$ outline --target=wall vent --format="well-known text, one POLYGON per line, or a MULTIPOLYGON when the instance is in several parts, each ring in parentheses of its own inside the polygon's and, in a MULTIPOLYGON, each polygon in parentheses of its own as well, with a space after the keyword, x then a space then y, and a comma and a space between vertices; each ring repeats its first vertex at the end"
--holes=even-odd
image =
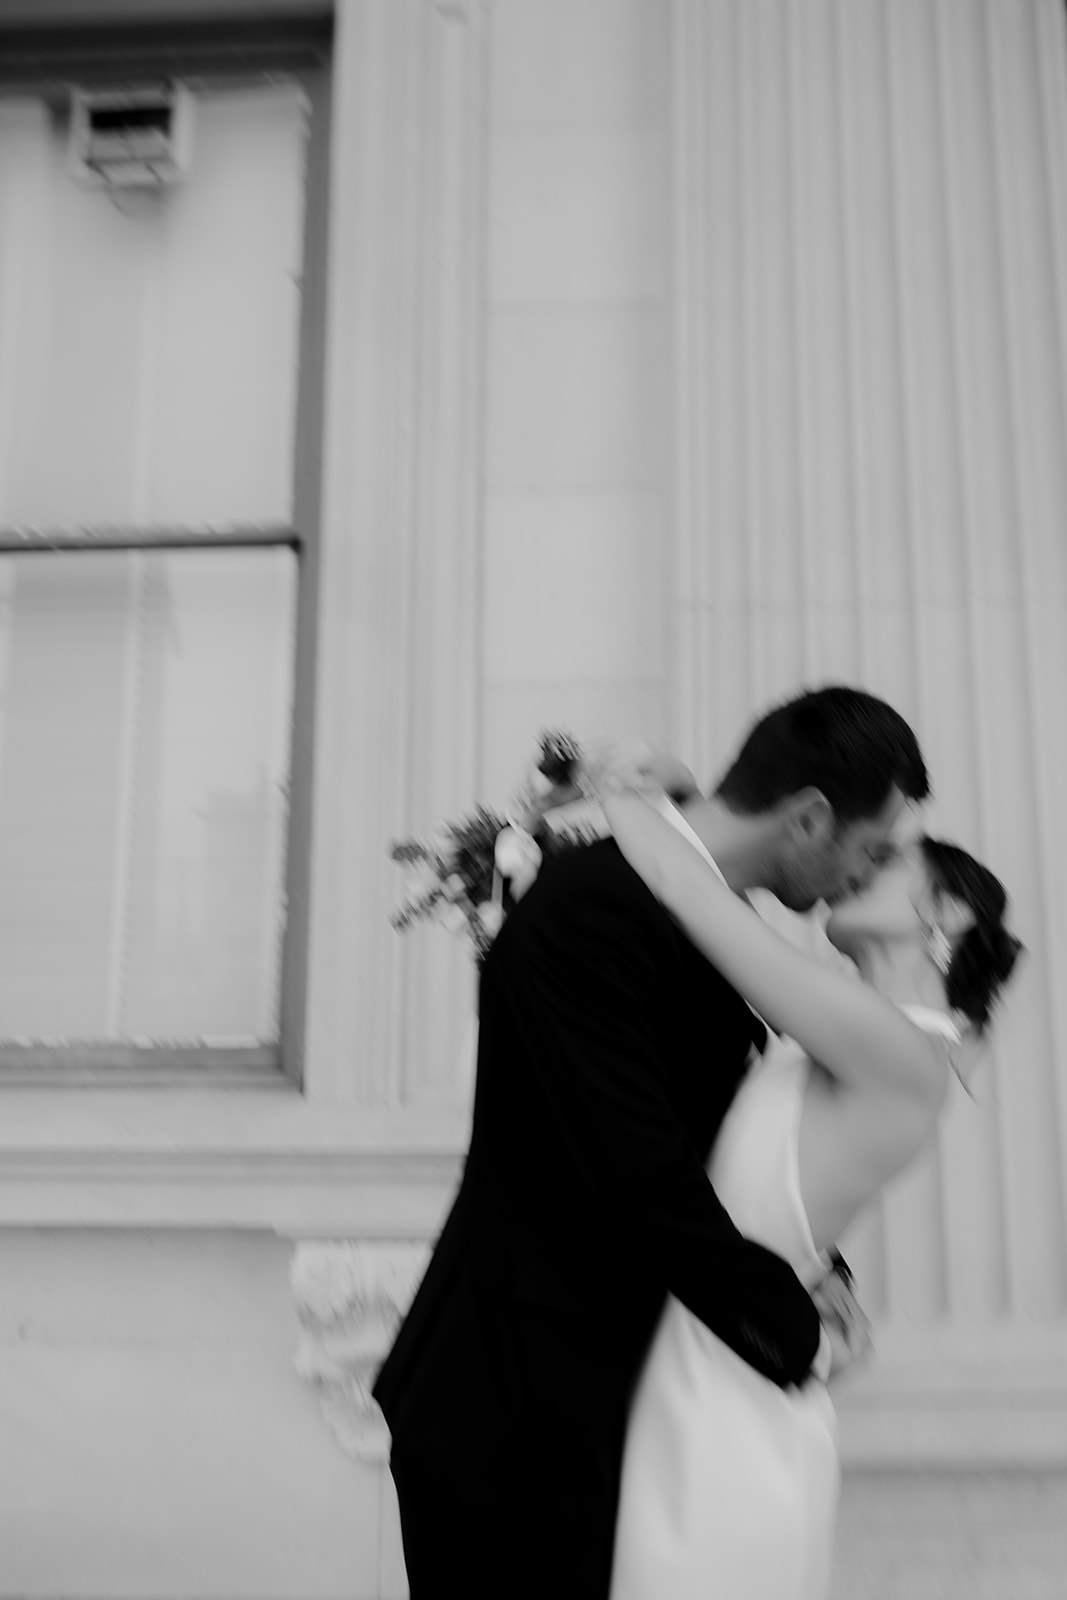
POLYGON ((86 185, 104 188, 156 188, 179 181, 187 175, 191 153, 194 97, 186 87, 171 82, 101 90, 73 88, 71 97, 70 162, 72 176, 86 185))

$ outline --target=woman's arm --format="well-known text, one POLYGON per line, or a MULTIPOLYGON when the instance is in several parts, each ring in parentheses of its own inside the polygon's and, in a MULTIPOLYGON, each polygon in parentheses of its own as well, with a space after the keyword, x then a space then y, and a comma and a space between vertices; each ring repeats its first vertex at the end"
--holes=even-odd
POLYGON ((694 774, 680 759, 660 750, 650 748, 642 771, 673 800, 680 801, 699 795, 700 791, 694 774))
POLYGON ((630 787, 640 792, 663 793, 678 803, 700 795, 700 789, 692 770, 676 756, 654 747, 639 739, 624 740, 603 738, 592 741, 585 749, 582 758, 583 775, 596 789, 599 781, 596 776, 610 775, 615 787, 630 787))
POLYGON ((773 1028, 792 1037, 840 1083, 857 1088, 898 1089, 902 1092, 932 1092, 941 1084, 941 1056, 934 1041, 872 989, 800 952, 768 925, 722 881, 685 838, 637 792, 627 789, 604 795, 605 812, 621 852, 694 943, 773 1028))

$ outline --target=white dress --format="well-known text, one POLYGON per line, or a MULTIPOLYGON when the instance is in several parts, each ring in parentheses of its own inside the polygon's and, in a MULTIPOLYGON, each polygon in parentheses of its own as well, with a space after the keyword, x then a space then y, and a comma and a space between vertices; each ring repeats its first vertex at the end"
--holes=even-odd
MULTIPOLYGON (((610 1600, 824 1600, 829 1592, 839 1480, 835 1411, 824 1386, 815 1381, 783 1390, 756 1372, 673 1297, 665 1308, 635 1394, 624 1459, 610 1600)), ((826 1263, 816 1250, 800 1195, 798 1172, 798 1128, 810 1063, 798 1045, 775 1037, 743 1083, 718 1136, 707 1173, 739 1231, 785 1257, 808 1288, 825 1274, 826 1263)), ((926 1029, 959 1037, 945 1014, 905 1007, 912 1019, 926 1029)))

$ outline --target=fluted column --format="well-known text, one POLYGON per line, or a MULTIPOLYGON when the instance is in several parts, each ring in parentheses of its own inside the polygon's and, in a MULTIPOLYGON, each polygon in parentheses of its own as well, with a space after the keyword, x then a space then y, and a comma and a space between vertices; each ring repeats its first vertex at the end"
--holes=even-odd
POLYGON ((851 680, 887 697, 913 721, 930 760, 936 796, 929 823, 984 858, 1006 881, 1029 955, 968 1096, 955 1094, 936 1146, 845 1243, 878 1326, 880 1361, 850 1392, 856 1447, 873 1454, 927 1438, 955 1407, 957 1442, 988 1412, 993 1438, 1042 1451, 1067 1434, 1067 1016, 1061 974, 1067 959, 1067 850, 1060 821, 1067 810, 1067 452, 1067 25, 1055 0, 678 0, 672 6, 675 291, 674 744, 711 776, 753 713, 804 684, 851 680))

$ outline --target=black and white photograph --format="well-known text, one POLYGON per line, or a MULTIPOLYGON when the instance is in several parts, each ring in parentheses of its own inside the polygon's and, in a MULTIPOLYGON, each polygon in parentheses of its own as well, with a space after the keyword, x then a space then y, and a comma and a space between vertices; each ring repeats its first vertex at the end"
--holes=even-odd
POLYGON ((1067 4, 1062 0, 0 0, 0 1600, 1067 1600, 1067 4))

